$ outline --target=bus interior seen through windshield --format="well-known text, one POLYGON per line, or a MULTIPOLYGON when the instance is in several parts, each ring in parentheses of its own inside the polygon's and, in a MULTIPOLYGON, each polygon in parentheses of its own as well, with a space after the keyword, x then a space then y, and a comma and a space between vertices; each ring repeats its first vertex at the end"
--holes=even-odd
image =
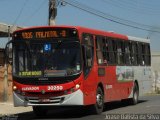
POLYGON ((24 42, 14 43, 13 63, 13 73, 15 76, 24 77, 28 77, 35 76, 40 77, 38 76, 45 77, 51 77, 76 75, 77 74, 81 71, 81 62, 80 43, 76 41, 62 41, 58 42, 44 41, 32 42, 34 41, 30 41, 28 42, 24 42))

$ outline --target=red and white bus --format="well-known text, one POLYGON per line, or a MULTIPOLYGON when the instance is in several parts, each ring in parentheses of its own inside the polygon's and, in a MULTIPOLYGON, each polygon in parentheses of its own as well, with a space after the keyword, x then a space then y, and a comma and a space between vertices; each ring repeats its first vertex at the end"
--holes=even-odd
POLYGON ((142 95, 148 92, 151 88, 151 68, 150 41, 147 39, 138 38, 119 34, 112 32, 108 32, 97 30, 76 26, 43 26, 39 27, 35 27, 22 29, 14 32, 12 40, 7 45, 7 46, 12 42, 13 55, 12 53, 13 77, 13 90, 14 106, 33 106, 33 110, 36 115, 44 115, 47 111, 48 106, 86 106, 91 105, 95 113, 99 114, 103 111, 104 103, 107 102, 127 99, 131 104, 137 104, 139 95, 142 95))

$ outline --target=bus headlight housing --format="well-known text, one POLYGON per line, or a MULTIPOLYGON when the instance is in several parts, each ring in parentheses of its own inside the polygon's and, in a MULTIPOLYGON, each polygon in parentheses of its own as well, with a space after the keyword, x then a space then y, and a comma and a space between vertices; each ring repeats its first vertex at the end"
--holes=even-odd
POLYGON ((76 84, 75 86, 69 89, 64 91, 64 94, 70 94, 74 92, 80 88, 80 84, 76 84))

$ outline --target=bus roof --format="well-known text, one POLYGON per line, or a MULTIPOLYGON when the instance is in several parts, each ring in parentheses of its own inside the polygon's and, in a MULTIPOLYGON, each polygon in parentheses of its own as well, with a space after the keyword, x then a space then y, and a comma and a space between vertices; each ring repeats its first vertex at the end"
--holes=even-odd
POLYGON ((128 36, 128 39, 134 41, 138 41, 148 43, 150 43, 150 39, 141 38, 130 36, 128 36))
POLYGON ((61 25, 57 25, 55 26, 36 26, 25 28, 18 30, 14 31, 16 32, 20 32, 21 31, 33 29, 44 28, 71 28, 76 29, 81 33, 89 33, 97 35, 107 36, 109 37, 121 39, 135 41, 145 42, 150 43, 150 40, 148 39, 140 38, 132 36, 128 36, 126 35, 120 34, 113 32, 99 30, 90 28, 88 28, 80 26, 73 26, 61 25))

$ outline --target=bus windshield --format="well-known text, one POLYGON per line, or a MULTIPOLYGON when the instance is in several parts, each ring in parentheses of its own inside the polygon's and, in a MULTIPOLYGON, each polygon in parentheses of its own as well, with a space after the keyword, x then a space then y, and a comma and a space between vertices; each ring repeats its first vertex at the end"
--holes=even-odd
POLYGON ((13 59, 13 63, 14 67, 13 68, 13 75, 21 77, 47 77, 59 77, 76 75, 80 73, 81 69, 80 47, 80 43, 78 42, 73 41, 47 42, 34 42, 28 41, 30 42, 19 42, 14 45, 13 59))

